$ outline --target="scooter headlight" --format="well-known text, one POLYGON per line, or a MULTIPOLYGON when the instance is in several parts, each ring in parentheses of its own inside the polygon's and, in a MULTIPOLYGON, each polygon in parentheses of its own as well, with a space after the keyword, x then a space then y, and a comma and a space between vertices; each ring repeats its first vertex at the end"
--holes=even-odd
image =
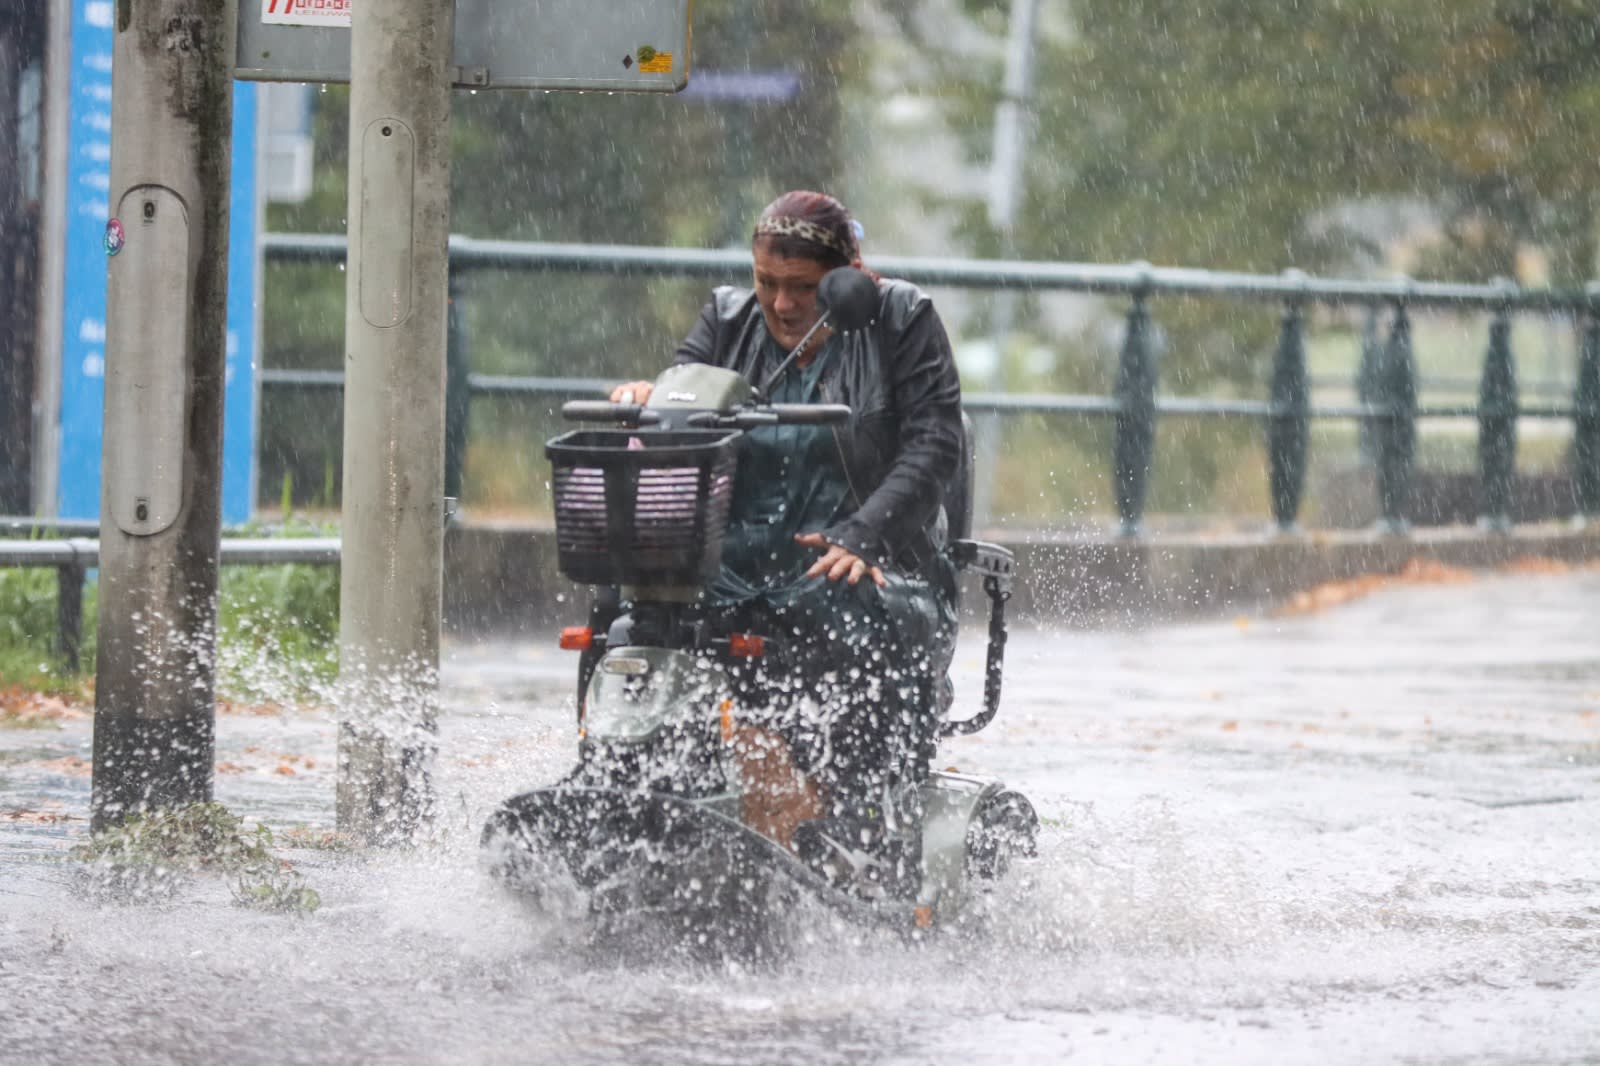
POLYGON ((651 666, 648 660, 641 657, 627 656, 614 656, 603 659, 599 667, 604 673, 632 677, 639 677, 649 673, 651 666))

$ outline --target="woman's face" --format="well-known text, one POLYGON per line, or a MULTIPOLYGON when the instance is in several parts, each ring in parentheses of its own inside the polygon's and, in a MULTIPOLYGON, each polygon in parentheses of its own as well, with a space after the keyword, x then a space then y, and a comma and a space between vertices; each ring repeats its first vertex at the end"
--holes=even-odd
MULTIPOLYGON (((755 291, 770 335, 786 351, 793 348, 818 319, 817 288, 829 268, 816 260, 778 255, 766 249, 764 241, 758 241, 753 250, 755 291)), ((809 346, 814 350, 829 331, 823 329, 809 346)))

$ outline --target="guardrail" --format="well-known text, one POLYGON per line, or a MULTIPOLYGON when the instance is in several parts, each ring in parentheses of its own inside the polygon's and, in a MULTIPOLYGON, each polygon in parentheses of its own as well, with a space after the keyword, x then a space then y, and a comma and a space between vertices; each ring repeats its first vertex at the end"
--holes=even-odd
MULTIPOLYGON (((0 568, 52 567, 57 571, 57 615, 56 652, 64 667, 71 672, 79 670, 83 595, 87 573, 99 565, 99 540, 81 537, 53 540, 0 540, 0 568)), ((221 540, 220 564, 261 565, 288 564, 331 565, 340 562, 340 538, 239 538, 221 540)), ((97 529, 97 523, 44 521, 37 523, 21 518, 0 519, 0 528, 13 532, 56 527, 97 529)))
MULTIPOLYGON (((1272 516, 1281 529, 1294 529, 1303 496, 1311 419, 1358 420, 1375 465, 1381 522, 1392 531, 1403 530, 1419 419, 1477 417, 1483 521, 1493 529, 1509 528, 1518 419, 1571 419, 1575 425, 1573 479, 1576 508, 1582 515, 1600 514, 1600 281, 1583 291, 1523 290, 1505 281, 1490 285, 1321 279, 1291 269, 1278 276, 1150 266, 994 261, 874 256, 873 269, 921 284, 998 290, 1059 291, 1126 295, 1132 302, 1111 396, 968 393, 963 403, 973 414, 1033 412, 1114 418, 1112 480, 1123 535, 1140 534, 1158 416, 1173 414, 1252 418, 1266 425, 1272 516), (1283 315, 1267 398, 1260 402, 1158 397, 1150 301, 1162 295, 1208 296, 1281 304, 1283 315), (1409 314, 1419 308, 1491 311, 1491 319, 1477 405, 1420 405, 1409 314), (1386 340, 1369 330, 1356 377, 1357 404, 1312 407, 1305 349, 1305 309, 1311 305, 1385 308, 1392 314, 1386 340), (1510 345, 1510 316, 1520 312, 1561 313, 1582 326, 1579 372, 1570 404, 1524 405, 1520 397, 1510 345)), ((446 495, 459 496, 467 419, 472 394, 579 395, 601 391, 605 383, 593 379, 487 376, 467 371, 464 311, 468 275, 477 270, 548 270, 734 279, 747 276, 751 261, 748 252, 483 240, 459 236, 450 237, 451 293, 447 371, 446 495)), ((264 237, 264 254, 272 261, 340 263, 346 254, 343 236, 278 233, 264 237)), ((267 370, 262 385, 274 387, 339 387, 340 372, 267 370)))

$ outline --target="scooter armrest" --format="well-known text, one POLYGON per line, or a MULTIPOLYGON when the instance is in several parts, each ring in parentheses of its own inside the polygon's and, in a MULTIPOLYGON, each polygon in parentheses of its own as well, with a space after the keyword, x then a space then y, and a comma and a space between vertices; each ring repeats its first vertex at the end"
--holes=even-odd
POLYGON ((952 541, 947 548, 955 568, 962 572, 973 571, 987 578, 992 578, 1009 588, 1014 572, 1014 552, 993 543, 964 539, 952 541))

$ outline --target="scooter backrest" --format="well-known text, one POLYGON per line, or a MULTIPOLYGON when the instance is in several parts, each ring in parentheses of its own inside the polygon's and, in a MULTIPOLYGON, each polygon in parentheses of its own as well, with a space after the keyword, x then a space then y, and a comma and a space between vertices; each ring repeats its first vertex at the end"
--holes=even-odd
POLYGON ((962 448, 955 474, 944 493, 944 504, 948 526, 948 540, 971 539, 973 518, 973 485, 975 478, 975 450, 973 422, 964 410, 961 415, 962 431, 962 448))

